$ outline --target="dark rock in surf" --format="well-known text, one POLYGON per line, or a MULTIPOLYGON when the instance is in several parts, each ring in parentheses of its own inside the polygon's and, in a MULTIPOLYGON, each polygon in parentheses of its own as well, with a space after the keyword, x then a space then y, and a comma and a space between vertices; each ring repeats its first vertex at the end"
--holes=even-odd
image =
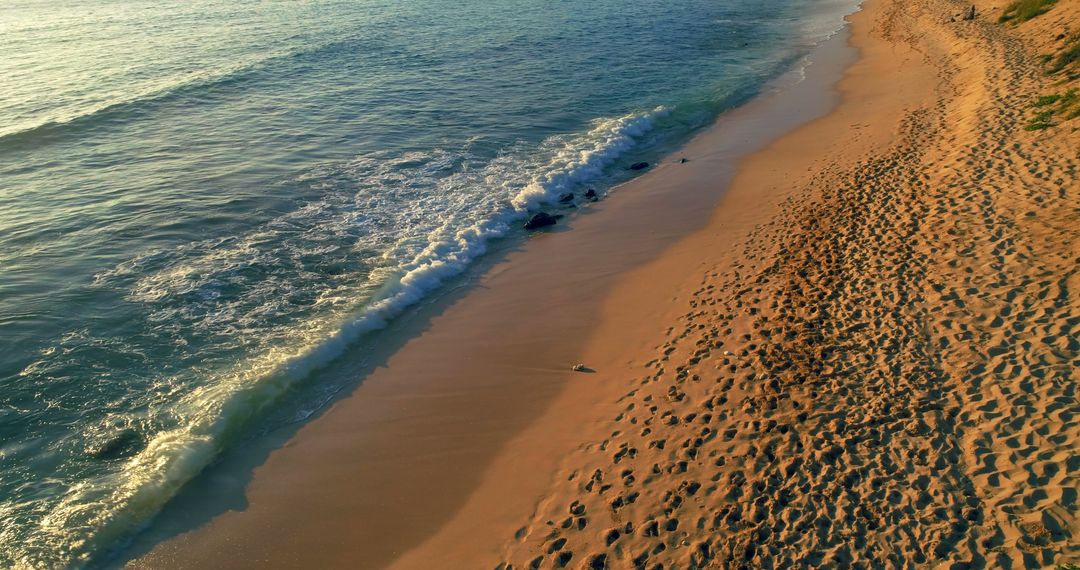
POLYGON ((552 215, 545 212, 539 212, 531 217, 523 226, 525 230, 532 230, 556 224, 557 220, 563 216, 559 215, 552 215))
POLYGON ((574 197, 573 193, 565 193, 560 196, 558 201, 561 203, 568 203, 573 201, 574 197))
POLYGON ((682 163, 687 163, 688 161, 688 159, 684 157, 682 158, 681 158, 679 162, 682 163))
POLYGON ((645 162, 638 162, 629 166, 630 170, 639 171, 649 167, 649 163, 645 162))
POLYGON ((89 454, 92 458, 102 460, 109 460, 122 458, 131 456, 138 452, 144 445, 143 438, 136 430, 126 429, 113 436, 96 449, 91 450, 89 454))
POLYGON ((585 192, 584 196, 591 201, 598 201, 598 196, 595 190, 590 188, 585 192))

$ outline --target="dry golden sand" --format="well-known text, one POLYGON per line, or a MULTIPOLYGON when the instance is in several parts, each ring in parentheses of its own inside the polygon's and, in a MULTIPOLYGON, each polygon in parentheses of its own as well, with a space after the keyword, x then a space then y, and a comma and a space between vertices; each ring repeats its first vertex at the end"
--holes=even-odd
POLYGON ((1076 130, 1069 126, 1026 132, 1033 95, 1060 88, 1039 71, 1040 37, 1076 21, 1077 0, 1060 0, 1050 13, 1014 28, 996 23, 999 6, 981 0, 975 21, 961 19, 968 4, 946 0, 870 0, 852 22, 851 42, 861 53, 839 84, 840 107, 745 159, 707 227, 673 243, 715 189, 729 186, 730 141, 769 123, 728 122, 687 146, 688 165, 664 164, 573 221, 574 231, 537 236, 380 365, 353 394, 260 460, 239 507, 227 506, 207 523, 173 528, 178 537, 147 548, 139 567, 576 568, 851 567, 1039 567, 1080 560, 1077 516, 1078 446, 1080 199, 1076 130), (593 375, 567 371, 577 360, 597 370, 593 375))
MULTIPOLYGON (((880 0, 856 17, 856 41, 866 56, 851 74, 880 73, 877 83, 912 93, 870 92, 848 77, 845 104, 829 118, 794 135, 747 163, 727 200, 766 194, 785 198, 774 214, 733 247, 739 254, 719 260, 701 276, 679 319, 620 400, 618 413, 590 440, 566 458, 547 493, 504 548, 502 568, 907 567, 1041 567, 1080 561, 1077 490, 1080 467, 1078 296, 1080 289, 1080 201, 1075 130, 1031 133, 1022 130, 1030 97, 1044 85, 1030 50, 988 16, 962 21, 963 4, 937 0, 880 0), (833 139, 840 124, 851 129, 849 138, 833 139), (905 112, 890 116, 899 101, 905 112)), ((710 258, 717 242, 707 230, 670 254, 710 258)), ((724 204, 713 227, 723 225, 724 204)))

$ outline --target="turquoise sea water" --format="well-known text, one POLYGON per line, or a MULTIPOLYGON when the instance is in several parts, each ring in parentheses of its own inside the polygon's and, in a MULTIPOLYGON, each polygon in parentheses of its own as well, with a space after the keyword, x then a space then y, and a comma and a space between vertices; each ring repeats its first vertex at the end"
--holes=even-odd
POLYGON ((594 188, 602 194, 630 176, 629 163, 660 158, 724 110, 744 101, 838 28, 851 0, 606 0, 576 1, 314 0, 286 2, 194 0, 187 2, 13 0, 0 9, 0 567, 94 566, 147 521, 218 453, 267 421, 266 412, 346 350, 467 267, 495 239, 527 239, 519 224, 530 211, 553 208, 560 194, 594 188))

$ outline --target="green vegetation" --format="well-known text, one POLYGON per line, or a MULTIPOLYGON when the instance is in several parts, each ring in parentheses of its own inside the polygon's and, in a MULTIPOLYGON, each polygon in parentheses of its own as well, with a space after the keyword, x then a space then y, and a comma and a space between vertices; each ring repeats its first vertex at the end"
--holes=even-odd
POLYGON ((1043 107, 1051 105, 1058 102, 1064 96, 1060 94, 1053 94, 1039 97, 1034 104, 1035 107, 1043 107))
POLYGON ((1048 69, 1047 72, 1051 74, 1057 73, 1061 71, 1080 60, 1080 33, 1075 33, 1069 39, 1063 50, 1058 54, 1056 59, 1048 69))
POLYGON ((1072 563, 1065 563, 1056 565, 1056 570, 1080 570, 1080 566, 1076 564, 1072 563))
POLYGON ((1029 131, 1042 130, 1058 125, 1054 121, 1055 117, 1064 120, 1070 120, 1080 117, 1080 93, 1075 89, 1071 89, 1062 94, 1045 95, 1036 99, 1032 107, 1039 109, 1025 128, 1029 131))
POLYGON ((1025 130, 1031 131, 1042 130, 1055 126, 1056 124, 1051 122, 1053 115, 1053 111, 1044 111, 1037 113, 1029 124, 1025 126, 1025 130))
POLYGON ((1070 109, 1074 107, 1080 106, 1080 93, 1075 89, 1070 89, 1058 99, 1058 101, 1062 107, 1070 109))
POLYGON ((1010 22, 1018 24, 1038 16, 1048 11, 1057 0, 1016 0, 1008 5, 999 19, 1002 22, 1010 22))

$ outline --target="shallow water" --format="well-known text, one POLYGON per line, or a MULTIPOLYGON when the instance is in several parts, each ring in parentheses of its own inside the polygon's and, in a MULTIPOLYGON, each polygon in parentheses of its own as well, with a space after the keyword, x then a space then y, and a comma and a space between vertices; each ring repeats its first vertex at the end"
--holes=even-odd
POLYGON ((92 564, 94 557, 138 528, 221 450, 269 420, 264 411, 342 352, 361 334, 370 333, 466 267, 495 239, 525 239, 519 222, 531 211, 554 208, 559 195, 594 189, 601 194, 629 176, 632 161, 654 161, 787 68, 838 27, 849 0, 780 0, 767 6, 745 0, 555 2, 496 0, 471 5, 434 0, 276 3, 198 1, 170 7, 138 2, 61 3, 38 0, 6 4, 0 20, 0 276, 0 545, 0 566, 49 567, 92 564))

